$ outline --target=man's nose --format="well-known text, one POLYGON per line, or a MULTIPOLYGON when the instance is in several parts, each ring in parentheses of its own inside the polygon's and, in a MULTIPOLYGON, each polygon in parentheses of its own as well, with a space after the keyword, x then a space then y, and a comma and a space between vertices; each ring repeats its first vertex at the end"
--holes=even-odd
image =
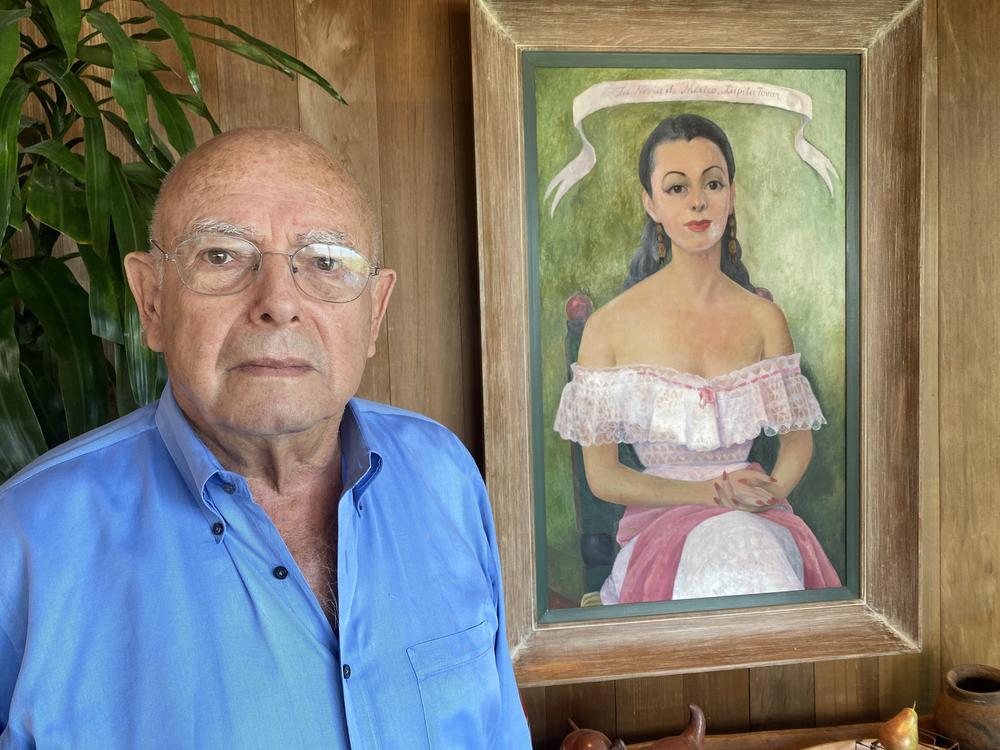
POLYGON ((262 254, 260 265, 250 289, 253 294, 253 319, 283 324, 298 320, 301 310, 302 295, 295 284, 290 256, 282 253, 267 252, 262 254))

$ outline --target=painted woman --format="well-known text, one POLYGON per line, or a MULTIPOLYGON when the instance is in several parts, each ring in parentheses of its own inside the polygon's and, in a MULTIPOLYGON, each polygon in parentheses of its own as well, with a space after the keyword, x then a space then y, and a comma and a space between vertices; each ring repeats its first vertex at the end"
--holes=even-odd
POLYGON ((582 444, 586 477, 595 496, 627 507, 616 534, 621 549, 601 590, 601 602, 607 604, 759 593, 840 586, 840 580, 816 538, 786 500, 809 466, 813 448, 812 432, 826 422, 800 365, 784 314, 767 293, 752 286, 736 234, 735 162, 727 136, 712 120, 686 113, 662 121, 649 136, 638 159, 646 221, 640 246, 632 259, 625 290, 588 318, 571 382, 564 389, 554 428, 565 438, 582 444), (752 442, 762 432, 779 436, 778 456, 770 474, 747 460, 752 442), (618 443, 632 443, 644 468, 639 472, 619 462, 618 443))

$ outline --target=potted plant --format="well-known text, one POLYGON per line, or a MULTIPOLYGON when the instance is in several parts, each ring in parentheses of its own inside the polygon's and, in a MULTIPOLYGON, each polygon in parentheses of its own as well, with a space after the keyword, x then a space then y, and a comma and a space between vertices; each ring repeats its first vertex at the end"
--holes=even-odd
POLYGON ((220 130, 203 98, 192 41, 195 37, 291 76, 304 75, 343 103, 343 99, 322 76, 294 57, 216 17, 178 14, 161 0, 140 0, 140 14, 122 21, 101 9, 107 0, 95 0, 85 8, 76 0, 0 0, 0 363, 0 482, 49 448, 158 398, 165 377, 161 358, 143 345, 137 311, 123 275, 122 259, 128 252, 148 248, 148 225, 159 184, 176 160, 196 146, 188 116, 204 118, 216 134, 220 130), (108 150, 108 127, 121 132, 132 153, 124 160, 108 150), (174 73, 155 51, 162 43, 175 45, 183 70, 174 73), (160 80, 163 73, 186 78, 187 93, 170 93, 160 80), (187 28, 190 22, 215 26, 229 35, 218 39, 187 28), (75 275, 66 264, 78 257, 84 271, 75 275), (150 102, 159 125, 150 124, 150 102))

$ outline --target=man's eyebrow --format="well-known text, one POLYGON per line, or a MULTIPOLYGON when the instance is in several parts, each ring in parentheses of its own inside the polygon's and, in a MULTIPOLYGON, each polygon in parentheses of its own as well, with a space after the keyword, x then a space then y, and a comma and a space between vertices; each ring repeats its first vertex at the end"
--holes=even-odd
POLYGON ((296 237, 297 243, 302 244, 321 243, 326 244, 347 246, 353 248, 356 246, 349 234, 333 229, 325 229, 323 230, 311 230, 307 232, 298 234, 296 237))
POLYGON ((220 234, 226 236, 248 239, 257 236, 257 229, 251 225, 239 225, 224 221, 212 219, 199 219, 192 223, 189 229, 180 238, 179 243, 200 235, 209 234, 220 234))

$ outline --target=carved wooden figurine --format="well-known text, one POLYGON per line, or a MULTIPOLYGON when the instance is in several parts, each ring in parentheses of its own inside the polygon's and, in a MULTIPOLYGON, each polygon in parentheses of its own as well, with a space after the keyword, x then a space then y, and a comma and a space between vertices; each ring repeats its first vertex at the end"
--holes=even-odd
POLYGON ((706 723, 704 714, 700 707, 694 704, 689 704, 690 719, 687 727, 679 736, 661 739, 650 746, 647 750, 703 750, 703 745, 706 729, 706 723))
MULTIPOLYGON (((649 746, 648 750, 702 750, 706 727, 704 712, 696 704, 689 704, 690 719, 687 728, 678 736, 661 739, 649 746)), ((573 730, 563 740, 559 750, 627 750, 621 738, 613 742, 600 731, 579 728, 571 719, 570 724, 573 730)))

